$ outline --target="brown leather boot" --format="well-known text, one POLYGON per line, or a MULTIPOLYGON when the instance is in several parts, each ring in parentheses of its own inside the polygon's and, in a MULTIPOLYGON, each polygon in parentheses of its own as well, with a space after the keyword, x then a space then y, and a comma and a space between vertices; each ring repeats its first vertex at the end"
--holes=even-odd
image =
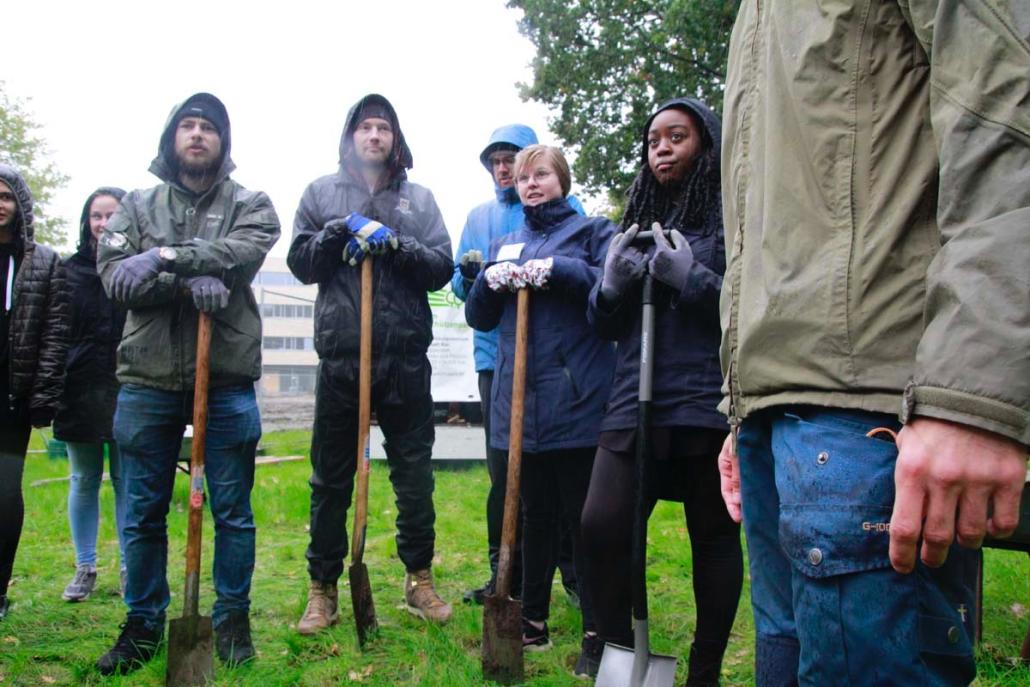
POLYGON ((425 620, 440 624, 446 623, 452 615, 452 608, 439 597, 434 588, 432 579, 431 570, 427 569, 407 573, 405 580, 405 598, 407 610, 411 613, 425 620))
POLYGON ((297 626, 297 631, 303 635, 311 635, 339 623, 338 602, 338 591, 336 583, 323 583, 311 580, 309 589, 307 605, 303 615, 297 626))

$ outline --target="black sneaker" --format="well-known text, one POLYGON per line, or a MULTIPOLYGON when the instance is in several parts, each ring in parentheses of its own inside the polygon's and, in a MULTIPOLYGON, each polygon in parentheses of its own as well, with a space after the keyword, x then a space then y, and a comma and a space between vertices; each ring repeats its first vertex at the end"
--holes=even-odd
POLYGON ((226 619, 215 628, 217 653, 222 662, 231 668, 235 667, 254 658, 255 652, 251 638, 248 613, 242 611, 230 612, 226 619))
POLYGON ((549 650, 552 645, 549 638, 549 631, 545 621, 543 627, 538 629, 524 617, 522 621, 523 637, 523 650, 529 652, 539 652, 549 650))
POLYGON ((604 642, 595 634, 585 634, 582 639, 581 650, 574 669, 574 675, 579 678, 590 679, 596 678, 599 668, 604 647, 604 642))
POLYGON ((10 606, 10 602, 6 594, 0 596, 0 620, 4 619, 7 615, 9 611, 10 606))
POLYGON ((492 579, 480 587, 468 590, 463 596, 463 603, 475 605, 483 605, 485 596, 494 594, 494 585, 492 579))
POLYGON ((142 619, 130 617, 121 627, 121 632, 114 646, 97 661, 96 666, 99 672, 103 675, 124 674, 140 668, 156 654, 162 638, 162 632, 148 629, 142 619))

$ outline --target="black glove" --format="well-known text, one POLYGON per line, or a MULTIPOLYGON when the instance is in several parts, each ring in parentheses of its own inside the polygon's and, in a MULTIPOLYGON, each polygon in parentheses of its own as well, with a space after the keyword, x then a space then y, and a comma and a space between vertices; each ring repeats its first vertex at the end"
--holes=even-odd
POLYGON ((130 298, 133 291, 137 290, 145 282, 156 278, 163 270, 164 262, 159 254, 160 248, 154 247, 144 252, 120 261, 113 271, 111 281, 111 296, 115 301, 124 302, 130 298))
POLYGON ((348 227, 346 218, 336 218, 327 221, 323 227, 323 231, 327 239, 350 239, 351 233, 348 227))
POLYGON ((230 292, 221 280, 212 276, 198 276, 184 280, 184 284, 190 291, 197 309, 204 312, 213 313, 224 309, 229 303, 230 292))
POLYGON ((615 235, 610 242, 605 260, 600 292, 601 296, 609 303, 613 303, 619 300, 630 285, 641 278, 646 270, 647 264, 647 259, 644 253, 638 248, 631 244, 639 230, 638 225, 633 224, 624 232, 615 235))
POLYGON ((463 278, 469 281, 474 281, 481 270, 483 265, 483 255, 481 250, 472 249, 463 254, 460 258, 459 265, 459 270, 463 278))
POLYGON ((52 408, 45 407, 43 408, 31 408, 29 411, 29 421, 32 426, 38 428, 44 428, 50 426, 56 414, 52 408))

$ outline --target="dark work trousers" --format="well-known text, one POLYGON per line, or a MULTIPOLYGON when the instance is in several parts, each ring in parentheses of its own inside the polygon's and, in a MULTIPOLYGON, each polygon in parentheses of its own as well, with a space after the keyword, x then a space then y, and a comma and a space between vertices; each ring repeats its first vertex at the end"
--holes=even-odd
MULTIPOLYGON (((743 563, 739 526, 729 518, 721 497, 717 458, 727 431, 702 428, 679 427, 653 429, 653 458, 648 506, 650 512, 659 498, 682 502, 691 545, 693 586, 696 608, 695 649, 715 662, 715 678, 737 611, 743 578, 743 563)), ((635 430, 602 432, 582 518, 586 565, 590 572, 588 590, 594 604, 598 634, 603 640, 627 646, 633 646, 631 626, 631 550, 636 488, 635 430)))
MULTIPOLYGON (((496 578, 502 532, 505 495, 507 486, 507 472, 508 466, 507 451, 490 447, 490 396, 494 373, 493 370, 485 370, 478 373, 478 382, 486 441, 486 463, 491 484, 488 494, 486 508, 489 559, 491 571, 491 588, 496 578)), ((512 565, 511 588, 512 595, 517 596, 521 593, 522 567, 522 542, 521 527, 517 527, 516 531, 512 565)), ((521 507, 516 514, 516 523, 521 525, 521 507)))
POLYGON ((14 427, 0 427, 0 596, 6 595, 21 534, 24 516, 24 504, 22 490, 22 480, 26 450, 31 429, 27 422, 24 426, 14 427))
MULTIPOLYGON (((430 386, 431 366, 424 352, 408 355, 384 355, 374 359, 372 377, 372 407, 385 438, 384 447, 397 507, 396 540, 398 555, 409 572, 431 567, 435 543, 433 494, 434 486, 431 457, 435 434, 430 386)), ((335 583, 343 572, 343 560, 348 551, 347 514, 351 502, 356 465, 358 410, 358 358, 320 360, 316 392, 315 417, 311 451, 312 473, 309 483, 312 490, 310 513, 310 543, 306 553, 310 578, 315 581, 335 583)))
POLYGON ((571 527, 574 559, 585 632, 594 630, 594 615, 591 601, 584 591, 584 585, 590 571, 586 568, 578 523, 589 485, 596 447, 587 447, 523 454, 522 461, 520 491, 523 509, 523 617, 535 621, 547 620, 549 613, 550 594, 555 566, 555 557, 557 548, 554 544, 562 519, 576 524, 571 527))

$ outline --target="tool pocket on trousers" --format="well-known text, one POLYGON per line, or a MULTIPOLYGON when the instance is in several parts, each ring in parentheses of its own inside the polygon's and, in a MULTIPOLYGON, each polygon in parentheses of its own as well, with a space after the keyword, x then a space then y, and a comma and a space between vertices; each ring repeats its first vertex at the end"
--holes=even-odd
POLYGON ((779 536, 782 548, 796 569, 809 577, 818 578, 889 567, 889 527, 894 497, 894 468, 897 452, 894 443, 866 437, 867 428, 838 414, 816 413, 811 418, 788 414, 773 438, 776 449, 776 479, 780 500, 779 536))

